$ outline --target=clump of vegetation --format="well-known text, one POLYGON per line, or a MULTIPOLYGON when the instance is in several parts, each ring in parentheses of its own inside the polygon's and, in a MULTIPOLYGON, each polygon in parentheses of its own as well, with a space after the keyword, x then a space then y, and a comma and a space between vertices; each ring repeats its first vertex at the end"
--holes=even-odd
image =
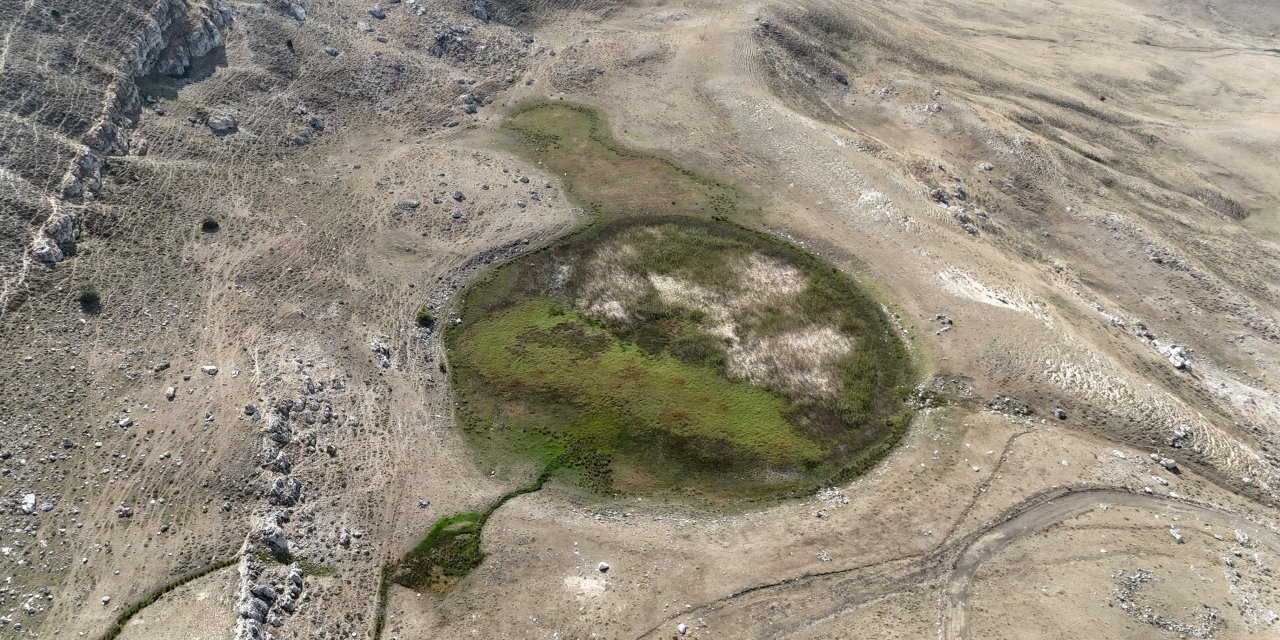
POLYGON ((296 559, 299 567, 306 576, 322 577, 334 575, 337 571, 335 567, 319 564, 309 559, 300 557, 296 559))
MULTIPOLYGON (((544 102, 518 109, 503 126, 518 149, 565 177, 568 196, 597 216, 595 224, 539 252, 497 269, 466 294, 461 325, 445 327, 463 427, 481 455, 504 461, 523 458, 548 470, 595 490, 637 492, 674 491, 735 498, 786 495, 867 470, 887 452, 911 421, 898 387, 911 384, 912 359, 879 304, 835 268, 789 244, 729 221, 750 221, 756 212, 741 191, 660 157, 626 148, 613 139, 600 113, 583 106, 544 102)), ((468 557, 465 523, 451 544, 433 544, 444 560, 468 557)))
POLYGON ((421 327, 430 327, 434 325, 436 321, 436 319, 432 313, 424 307, 417 310, 415 317, 417 325, 421 327))
POLYGON ((558 463, 554 461, 531 483, 512 490, 499 497, 484 512, 468 512, 442 518, 437 521, 422 540, 393 567, 383 572, 399 585, 421 591, 426 590, 440 591, 448 589, 481 564, 485 557, 480 545, 482 528, 491 515, 506 502, 518 496, 537 491, 542 487, 558 463))
POLYGON ((76 295, 77 299, 82 306, 86 308, 90 308, 95 307, 100 304, 101 296, 98 288, 95 282, 86 279, 78 282, 76 286, 76 295))
POLYGON ((220 228, 220 223, 213 215, 206 215, 201 218, 200 223, 201 229, 206 232, 217 232, 220 228))
POLYGON ((661 157, 628 149, 617 143, 609 133, 607 124, 599 112, 584 106, 543 102, 530 105, 513 113, 503 126, 521 150, 541 161, 550 169, 565 177, 567 194, 581 206, 597 213, 622 216, 679 214, 702 216, 739 216, 751 212, 745 194, 739 190, 661 157))
POLYGON ((798 249, 770 237, 725 222, 685 217, 623 218, 600 224, 540 253, 499 269, 466 295, 461 326, 446 331, 464 428, 479 450, 503 459, 560 457, 559 474, 593 490, 634 492, 681 491, 736 498, 798 493, 848 473, 866 471, 902 434, 904 401, 897 389, 911 380, 911 363, 904 346, 877 304, 844 275, 798 249))

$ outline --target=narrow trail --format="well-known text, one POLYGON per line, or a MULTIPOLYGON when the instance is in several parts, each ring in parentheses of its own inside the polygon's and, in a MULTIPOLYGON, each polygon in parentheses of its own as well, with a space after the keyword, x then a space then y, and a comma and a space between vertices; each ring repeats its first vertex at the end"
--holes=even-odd
POLYGON ((941 635, 942 640, 958 640, 969 637, 968 615, 973 577, 982 564, 1014 543, 1040 532, 1051 526, 1071 519, 1097 508, 1099 504, 1157 510, 1182 516, 1195 516, 1249 532, 1252 537, 1280 550, 1280 536, 1238 516, 1218 509, 1162 497, 1131 493, 1114 489, 1092 489, 1065 494, 1026 508, 967 542, 956 559, 943 597, 941 635))
MULTIPOLYGON (((1248 532, 1251 538, 1280 550, 1280 535, 1234 514, 1216 508, 1164 497, 1133 493, 1115 488, 1077 487, 1057 490, 1031 499, 1008 510, 987 527, 938 546, 930 553, 897 557, 820 573, 807 573, 741 589, 716 600, 680 612, 635 635, 637 639, 662 637, 677 618, 685 619, 726 607, 749 596, 769 592, 777 599, 784 592, 798 589, 814 591, 809 597, 797 592, 797 597, 819 599, 843 592, 837 614, 938 578, 946 581, 941 604, 940 640, 961 640, 969 638, 968 615, 973 577, 983 564, 1011 545, 1053 526, 1089 512, 1102 505, 1156 510, 1172 515, 1193 516, 1248 532)), ((829 620, 834 614, 828 612, 790 627, 789 633, 817 622, 829 620)))

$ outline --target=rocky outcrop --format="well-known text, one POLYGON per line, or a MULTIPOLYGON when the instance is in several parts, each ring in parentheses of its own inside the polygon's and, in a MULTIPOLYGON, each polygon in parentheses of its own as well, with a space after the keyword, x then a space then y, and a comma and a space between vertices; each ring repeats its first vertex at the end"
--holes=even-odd
MULTIPOLYGON (((142 110, 137 84, 138 79, 153 73, 176 75, 185 72, 195 60, 225 45, 221 31, 233 21, 230 10, 222 7, 220 0, 159 0, 153 10, 152 19, 143 30, 132 49, 124 54, 118 79, 107 87, 99 115, 83 140, 84 147, 72 162, 60 184, 56 196, 60 204, 81 204, 91 200, 101 187, 104 157, 127 155, 131 149, 130 129, 136 125, 136 115, 142 110)), ((35 235, 29 252, 36 261, 52 264, 65 258, 63 247, 73 242, 80 229, 78 216, 63 211, 55 204, 55 212, 35 235)))

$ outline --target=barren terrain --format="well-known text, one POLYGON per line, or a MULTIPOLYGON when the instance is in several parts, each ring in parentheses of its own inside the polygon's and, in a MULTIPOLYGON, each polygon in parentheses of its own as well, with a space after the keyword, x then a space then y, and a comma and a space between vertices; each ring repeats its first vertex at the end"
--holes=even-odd
MULTIPOLYGON (((1265 0, 986 1, 440 0, 409 1, 0 0, 0 619, 0 638, 953 638, 1250 638, 1279 634, 1280 222, 1280 6, 1265 0), (490 270, 591 222, 594 198, 624 196, 651 213, 716 193, 659 191, 644 181, 644 164, 556 166, 521 147, 503 125, 517 107, 541 100, 599 109, 618 144, 726 184, 752 204, 740 222, 819 255, 876 297, 922 372, 910 398, 917 413, 895 450, 857 479, 764 507, 719 510, 653 496, 601 495, 555 479, 494 509, 482 529, 483 562, 447 590, 418 592, 387 580, 387 571, 443 516, 481 511, 529 480, 527 464, 475 456, 460 427, 440 324, 455 321, 460 293, 490 270), (600 189, 585 192, 576 173, 590 171, 600 189)), ((679 281, 650 282, 673 301, 698 295, 679 281)), ((785 288, 785 274, 748 263, 740 271, 785 288)), ((839 339, 786 349, 839 350, 839 339)))

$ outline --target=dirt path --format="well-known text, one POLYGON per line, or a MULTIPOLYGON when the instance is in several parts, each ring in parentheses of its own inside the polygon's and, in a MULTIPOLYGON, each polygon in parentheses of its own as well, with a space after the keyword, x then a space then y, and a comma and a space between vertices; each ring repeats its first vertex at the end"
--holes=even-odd
POLYGON ((1173 515, 1196 516, 1238 529, 1247 530, 1252 538, 1266 540, 1268 544, 1280 548, 1280 536, 1234 515, 1217 509, 1155 496, 1150 496, 1109 489, 1096 489, 1069 493, 1027 508, 983 533, 963 548, 956 560, 943 596, 942 619, 939 635, 945 640, 955 640, 969 637, 967 620, 973 577, 982 564, 1014 543, 1097 508, 1101 505, 1130 507, 1157 510, 1173 515))

